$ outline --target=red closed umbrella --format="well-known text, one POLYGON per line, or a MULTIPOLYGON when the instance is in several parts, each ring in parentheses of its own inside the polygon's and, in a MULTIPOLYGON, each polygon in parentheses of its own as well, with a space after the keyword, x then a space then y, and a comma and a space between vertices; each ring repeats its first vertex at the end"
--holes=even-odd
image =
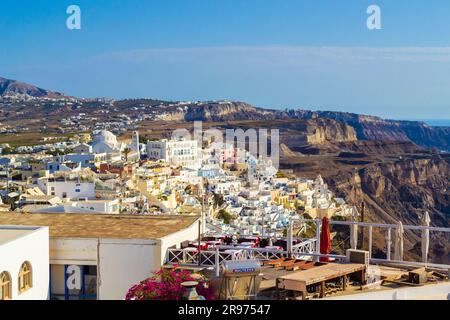
MULTIPOLYGON (((320 253, 323 254, 329 254, 331 250, 331 242, 330 229, 329 220, 325 215, 322 220, 322 225, 320 239, 320 253)), ((320 260, 322 262, 328 262, 331 260, 327 257, 321 257, 320 260)))

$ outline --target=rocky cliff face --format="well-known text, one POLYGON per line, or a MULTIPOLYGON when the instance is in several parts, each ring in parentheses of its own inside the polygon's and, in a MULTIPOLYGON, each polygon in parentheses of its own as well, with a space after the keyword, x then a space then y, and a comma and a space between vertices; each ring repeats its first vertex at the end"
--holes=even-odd
POLYGON ((441 150, 450 151, 450 127, 431 127, 422 123, 401 121, 401 125, 402 129, 410 140, 423 147, 433 147, 441 150))
POLYGON ((429 154, 434 153, 430 150, 427 150, 419 147, 413 143, 409 141, 377 141, 360 140, 350 143, 342 143, 337 146, 345 152, 353 152, 358 153, 364 155, 371 154, 384 156, 389 155, 394 155, 398 157, 404 154, 423 153, 427 153, 429 154))
POLYGON ((230 125, 234 128, 249 129, 256 129, 263 128, 280 130, 280 140, 294 150, 307 146, 328 147, 334 144, 345 143, 349 143, 357 141, 357 133, 353 127, 343 122, 328 118, 292 119, 279 115, 277 111, 257 108, 245 103, 237 102, 214 102, 212 103, 203 103, 179 105, 175 108, 165 107, 164 113, 162 119, 166 121, 187 121, 191 122, 196 121, 205 121, 205 126, 209 123, 214 122, 214 128, 226 127, 230 125))
MULTIPOLYGON (((422 122, 412 121, 405 121, 387 120, 377 117, 338 112, 316 112, 312 116, 323 117, 334 119, 345 123, 355 128, 358 139, 362 140, 381 141, 409 141, 414 143, 419 146, 429 148, 435 148, 442 150, 450 151, 450 128, 438 127, 431 127, 422 122)), ((306 116, 311 116, 307 113, 306 116)))
MULTIPOLYGON (((372 164, 354 172, 340 173, 328 178, 331 187, 350 202, 356 203, 365 202, 367 210, 368 220, 383 223, 396 223, 401 220, 404 224, 418 225, 426 209, 430 214, 433 226, 450 227, 450 156, 434 156, 414 157, 397 161, 372 164)), ((433 233, 431 254, 434 262, 448 263, 450 259, 450 249, 449 236, 441 233, 433 233)), ((405 245, 407 256, 419 258, 420 252, 420 234, 407 231, 405 245)), ((376 245, 379 249, 385 246, 384 234, 377 233, 376 245)))
POLYGON ((280 129, 280 141, 288 146, 291 150, 305 154, 316 154, 337 152, 337 146, 342 143, 347 144, 353 143, 357 141, 356 132, 352 127, 336 120, 322 118, 312 119, 301 122, 299 121, 285 121, 277 122, 276 128, 280 129))
POLYGON ((222 121, 245 120, 254 120, 275 119, 274 113, 268 110, 261 109, 242 102, 228 102, 225 101, 221 102, 210 102, 200 103, 181 105, 176 108, 178 109, 165 112, 163 119, 170 121, 222 121))
MULTIPOLYGON (((341 112, 300 110, 273 110, 258 108, 242 102, 212 102, 206 103, 188 104, 171 111, 166 111, 163 119, 178 121, 193 121, 197 120, 208 121, 238 121, 251 120, 256 121, 267 120, 291 120, 296 119, 318 121, 319 126, 325 119, 335 120, 353 128, 355 139, 373 141, 402 141, 411 142, 421 147, 430 148, 435 148, 439 150, 450 151, 450 128, 436 127, 429 126, 422 122, 412 121, 406 121, 388 120, 372 116, 341 112)), ((322 128, 318 128, 313 134, 309 133, 311 144, 323 144, 326 139, 327 133, 322 128)), ((351 130, 346 129, 352 136, 351 130)), ((349 141, 348 138, 341 141, 349 141)), ((331 128, 328 132, 333 133, 331 128)))
POLYGON ((329 119, 322 118, 316 119, 309 122, 313 132, 307 135, 307 144, 316 144, 322 145, 328 143, 353 142, 357 140, 356 132, 355 132, 354 128, 344 123, 343 123, 329 119))

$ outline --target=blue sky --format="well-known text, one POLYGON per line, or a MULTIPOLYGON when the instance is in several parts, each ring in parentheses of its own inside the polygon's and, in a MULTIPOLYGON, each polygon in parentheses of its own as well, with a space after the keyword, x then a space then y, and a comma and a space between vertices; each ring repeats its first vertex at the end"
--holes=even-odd
POLYGON ((337 110, 378 115, 391 118, 425 119, 450 118, 450 0, 396 0, 385 1, 347 0, 343 1, 317 0, 122 0, 50 1, 0 0, 0 28, 2 35, 0 55, 0 76, 21 80, 49 89, 83 97, 148 97, 179 100, 231 99, 245 101, 258 106, 278 108, 295 107, 326 110, 337 110), (372 4, 380 5, 382 15, 382 30, 369 31, 366 27, 366 8, 372 4), (70 31, 66 27, 66 8, 72 4, 79 5, 82 13, 82 29, 70 31))

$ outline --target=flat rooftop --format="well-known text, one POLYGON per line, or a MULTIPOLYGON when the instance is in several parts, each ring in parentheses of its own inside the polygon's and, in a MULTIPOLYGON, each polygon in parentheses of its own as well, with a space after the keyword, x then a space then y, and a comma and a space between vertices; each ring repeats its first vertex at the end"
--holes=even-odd
POLYGON ((16 239, 28 234, 36 230, 38 228, 34 228, 6 227, 0 226, 0 245, 1 245, 16 239))
POLYGON ((26 213, 0 212, 0 225, 37 226, 48 226, 50 237, 61 238, 105 238, 116 239, 120 238, 127 239, 158 239, 191 226, 200 217, 196 216, 160 216, 126 215, 86 214, 48 213, 41 214, 35 213, 26 213))

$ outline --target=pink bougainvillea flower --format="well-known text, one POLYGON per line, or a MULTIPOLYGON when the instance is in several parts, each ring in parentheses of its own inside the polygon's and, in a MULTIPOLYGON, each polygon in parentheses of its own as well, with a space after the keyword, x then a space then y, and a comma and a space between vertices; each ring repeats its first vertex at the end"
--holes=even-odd
POLYGON ((128 291, 125 298, 127 300, 180 300, 184 298, 185 289, 181 284, 182 282, 189 281, 198 281, 198 284, 196 288, 198 294, 205 297, 206 300, 215 300, 214 290, 203 276, 192 276, 193 274, 187 270, 179 269, 179 265, 175 265, 172 269, 166 269, 162 268, 151 275, 150 277, 131 287, 128 291))

